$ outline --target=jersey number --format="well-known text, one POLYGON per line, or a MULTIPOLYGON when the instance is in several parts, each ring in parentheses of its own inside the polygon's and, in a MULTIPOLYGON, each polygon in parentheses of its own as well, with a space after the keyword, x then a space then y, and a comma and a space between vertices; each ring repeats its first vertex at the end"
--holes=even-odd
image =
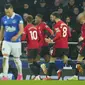
POLYGON ((30 31, 32 41, 33 40, 37 40, 37 31, 30 31))
POLYGON ((66 37, 67 35, 67 27, 63 27, 63 37, 66 37))

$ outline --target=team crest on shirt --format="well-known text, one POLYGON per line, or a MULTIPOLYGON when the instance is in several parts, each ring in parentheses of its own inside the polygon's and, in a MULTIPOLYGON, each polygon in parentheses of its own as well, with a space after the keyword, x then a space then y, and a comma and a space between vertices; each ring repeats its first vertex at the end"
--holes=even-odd
POLYGON ((12 23, 15 24, 16 22, 16 20, 13 20, 12 23))

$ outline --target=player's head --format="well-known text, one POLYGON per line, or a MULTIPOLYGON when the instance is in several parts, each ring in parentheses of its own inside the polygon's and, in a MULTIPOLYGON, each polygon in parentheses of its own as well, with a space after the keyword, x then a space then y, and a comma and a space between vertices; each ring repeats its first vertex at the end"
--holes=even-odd
POLYGON ((56 19, 58 19, 61 17, 59 15, 56 11, 54 12, 50 15, 50 19, 53 23, 56 19))
POLYGON ((5 12, 6 15, 10 17, 12 16, 13 12, 13 6, 10 4, 6 4, 4 8, 5 12))
POLYGON ((33 16, 32 15, 28 15, 26 20, 28 24, 29 23, 32 23, 33 21, 33 16))
POLYGON ((77 17, 77 21, 81 22, 80 23, 80 24, 84 24, 85 22, 85 12, 80 13, 77 17))
POLYGON ((41 22, 42 22, 43 18, 43 15, 39 14, 38 13, 35 17, 35 23, 37 24, 41 22))

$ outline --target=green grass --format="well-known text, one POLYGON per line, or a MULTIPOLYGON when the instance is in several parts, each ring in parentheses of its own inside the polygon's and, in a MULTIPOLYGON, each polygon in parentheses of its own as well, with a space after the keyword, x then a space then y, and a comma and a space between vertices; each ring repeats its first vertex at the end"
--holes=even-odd
POLYGON ((54 80, 48 81, 35 81, 31 80, 27 81, 23 80, 24 81, 0 81, 0 85, 85 85, 85 81, 59 81, 55 80, 54 82, 54 80))

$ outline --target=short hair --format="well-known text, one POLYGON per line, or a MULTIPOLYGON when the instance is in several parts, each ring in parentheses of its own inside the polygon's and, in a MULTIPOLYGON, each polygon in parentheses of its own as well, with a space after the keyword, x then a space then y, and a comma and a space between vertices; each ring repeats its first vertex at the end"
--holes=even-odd
POLYGON ((38 14, 35 16, 37 16, 42 19, 43 19, 43 15, 42 14, 38 14))
POLYGON ((56 17, 56 18, 60 18, 60 16, 57 12, 58 11, 52 12, 51 16, 52 15, 56 17))
POLYGON ((12 8, 13 10, 13 8, 12 4, 7 4, 3 7, 6 9, 12 8))
POLYGON ((32 23, 33 21, 33 16, 32 15, 28 15, 26 20, 27 20, 28 23, 32 23))

